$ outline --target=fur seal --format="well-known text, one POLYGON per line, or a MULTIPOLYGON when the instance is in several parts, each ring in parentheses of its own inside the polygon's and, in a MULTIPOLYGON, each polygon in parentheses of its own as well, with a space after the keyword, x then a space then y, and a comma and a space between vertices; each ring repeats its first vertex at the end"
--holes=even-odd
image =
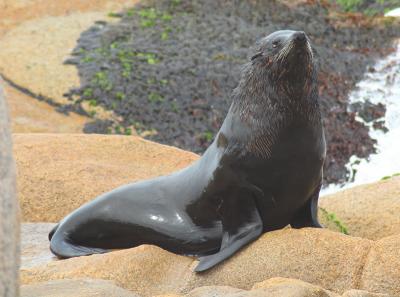
POLYGON ((245 245, 259 237, 262 233, 289 225, 295 228, 308 227, 321 227, 317 219, 317 206, 326 150, 325 140, 319 107, 315 61, 313 51, 308 38, 304 32, 284 30, 275 32, 260 40, 251 59, 244 67, 240 82, 232 94, 233 101, 228 113, 215 139, 200 159, 188 167, 170 175, 126 185, 109 192, 82 206, 63 219, 49 235, 51 251, 60 258, 66 258, 106 252, 112 249, 130 248, 143 244, 153 244, 175 253, 199 256, 200 262, 194 271, 204 271, 228 258, 245 245))

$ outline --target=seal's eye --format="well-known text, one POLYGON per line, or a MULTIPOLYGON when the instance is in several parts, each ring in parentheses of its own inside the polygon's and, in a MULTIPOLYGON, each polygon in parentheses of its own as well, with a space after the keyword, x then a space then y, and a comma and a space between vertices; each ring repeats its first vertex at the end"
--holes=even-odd
POLYGON ((277 48, 279 44, 279 41, 275 41, 272 43, 272 47, 274 48, 277 48))

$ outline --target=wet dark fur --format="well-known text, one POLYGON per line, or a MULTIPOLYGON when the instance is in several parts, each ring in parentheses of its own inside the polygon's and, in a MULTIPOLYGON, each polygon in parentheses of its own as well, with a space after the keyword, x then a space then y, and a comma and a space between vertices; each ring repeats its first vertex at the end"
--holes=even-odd
POLYGON ((318 102, 316 71, 312 50, 304 33, 291 31, 278 31, 261 40, 249 63, 244 66, 242 77, 237 88, 233 92, 233 103, 221 128, 214 141, 200 159, 189 167, 170 175, 124 186, 101 196, 68 215, 50 234, 51 249, 58 257, 65 258, 106 252, 110 249, 133 247, 144 243, 153 244, 176 253, 202 256, 195 271, 204 271, 226 259, 246 244, 256 239, 264 232, 281 228, 289 224, 296 228, 307 226, 320 227, 317 218, 317 205, 322 176, 322 168, 325 156, 325 143, 318 102))

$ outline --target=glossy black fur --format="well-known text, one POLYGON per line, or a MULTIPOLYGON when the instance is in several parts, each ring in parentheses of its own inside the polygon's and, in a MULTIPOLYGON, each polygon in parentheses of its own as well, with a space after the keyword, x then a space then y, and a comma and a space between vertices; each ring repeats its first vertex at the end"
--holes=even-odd
POLYGON ((278 31, 261 40, 256 46, 256 50, 249 63, 245 65, 240 83, 233 93, 233 103, 221 128, 214 141, 199 160, 190 166, 173 174, 124 186, 107 193, 84 205, 67 216, 50 234, 52 252, 61 258, 65 258, 105 252, 111 249, 128 248, 144 244, 154 244, 175 253, 200 256, 200 262, 195 271, 203 271, 226 259, 246 244, 256 239, 264 232, 281 228, 289 224, 296 228, 308 226, 320 227, 317 218, 317 205, 322 176, 322 168, 325 156, 325 139, 319 111, 315 64, 309 40, 303 32, 278 31))

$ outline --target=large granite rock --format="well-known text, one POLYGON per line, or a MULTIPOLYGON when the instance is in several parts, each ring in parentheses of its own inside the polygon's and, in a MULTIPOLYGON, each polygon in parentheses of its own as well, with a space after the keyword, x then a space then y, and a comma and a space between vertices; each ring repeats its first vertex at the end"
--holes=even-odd
MULTIPOLYGON (((113 11, 117 12, 125 8, 134 6, 139 0, 73 0, 65 1, 43 0, 0 0, 0 63, 1 73, 21 87, 58 103, 67 103, 66 99, 62 96, 69 88, 79 84, 79 78, 74 66, 64 66, 63 62, 75 46, 77 40, 82 32, 92 25, 94 21, 99 20, 113 21, 107 17, 108 13, 113 11)), ((12 131, 19 133, 82 133, 84 126, 90 119, 74 113, 64 114, 55 111, 54 107, 38 100, 6 84, 9 109, 12 120, 12 131)), ((102 115, 108 117, 110 114, 102 115)))
POLYGON ((138 137, 128 136, 48 134, 15 134, 14 139, 14 149, 18 170, 18 190, 21 203, 23 221, 34 222, 57 222, 73 210, 102 193, 127 183, 170 173, 186 166, 198 158, 195 154, 171 147, 150 142, 138 137))
POLYGON ((354 297, 388 297, 391 295, 385 294, 373 293, 362 290, 348 290, 342 295, 333 292, 300 280, 279 277, 275 278, 272 278, 256 284, 249 291, 226 286, 209 286, 197 288, 184 296, 187 297, 283 297, 354 297))
POLYGON ((105 254, 55 261, 21 270, 22 284, 33 284, 45 281, 69 278, 87 278, 111 280, 121 287, 137 293, 142 296, 150 296, 166 294, 186 294, 196 288, 206 286, 227 286, 249 291, 256 283, 275 277, 281 277, 297 279, 339 294, 351 289, 364 290, 376 293, 400 295, 400 256, 398 246, 400 246, 400 236, 387 238, 375 242, 371 240, 348 236, 324 229, 315 229, 307 228, 298 230, 287 229, 266 233, 259 239, 242 250, 232 258, 208 272, 197 274, 192 271, 197 263, 197 259, 173 254, 154 246, 146 245, 131 249, 118 251, 105 254))
POLYGON ((389 179, 370 184, 359 186, 339 192, 335 194, 326 196, 320 199, 319 205, 329 211, 335 213, 346 226, 350 235, 355 236, 372 239, 378 239, 394 235, 400 235, 400 177, 394 177, 389 179))
POLYGON ((19 276, 18 272, 19 264, 19 213, 15 182, 15 174, 14 161, 12 155, 12 144, 9 127, 9 123, 5 98, 2 87, 2 81, 0 77, 0 296, 5 297, 15 297, 19 295, 18 282, 19 276))
POLYGON ((12 0, 5 4, 1 4, 0 25, 0 70, 8 78, 18 85, 30 90, 35 94, 44 96, 58 103, 68 103, 67 99, 62 95, 74 86, 79 86, 79 78, 76 67, 64 65, 64 61, 74 48, 81 33, 98 21, 103 20, 112 21, 113 19, 106 17, 110 11, 118 11, 124 7, 131 6, 138 2, 137 0, 99 0, 83 1, 79 0, 65 1, 44 0, 38 1, 16 1, 12 0))
POLYGON ((0 3, 1 7, 0 30, 0 36, 20 24, 29 20, 42 18, 48 16, 61 16, 79 12, 88 12, 92 11, 103 12, 105 16, 109 11, 118 11, 126 7, 132 7, 139 0, 73 0, 65 1, 43 0, 1 0, 0 3))
POLYGON ((55 108, 46 103, 33 98, 9 85, 10 84, 5 84, 5 89, 7 93, 7 98, 11 120, 11 129, 13 133, 82 133, 85 125, 91 119, 87 117, 73 113, 66 114, 55 111, 55 108))
POLYGON ((195 289, 185 296, 188 297, 265 297, 279 297, 283 296, 288 297, 308 297, 312 296, 319 297, 339 297, 339 295, 335 293, 322 288, 299 280, 283 278, 272 278, 257 284, 255 284, 251 290, 245 290, 235 289, 231 287, 217 286, 200 287, 195 289))
POLYGON ((0 71, 8 78, 18 85, 28 89, 35 94, 44 96, 58 103, 67 104, 68 100, 63 96, 71 87, 79 86, 79 78, 76 67, 69 65, 64 65, 63 62, 73 49, 81 32, 87 29, 96 21, 104 18, 104 14, 97 12, 88 12, 86 13, 77 13, 66 16, 54 17, 45 17, 24 22, 21 25, 10 30, 0 39, 0 71))
MULTIPOLYGON (((196 288, 185 295, 170 294, 158 295, 156 297, 283 297, 379 297, 391 297, 386 294, 373 293, 362 290, 350 290, 341 295, 333 292, 300 280, 279 277, 269 279, 260 283, 255 284, 251 290, 244 290, 226 286, 208 286, 196 288)), ((58 280, 22 286, 21 297, 124 297, 140 297, 135 293, 121 288, 117 286, 110 281, 86 279, 66 279, 64 280, 58 280)))
POLYGON ((49 250, 49 244, 48 235, 49 233, 55 225, 51 223, 22 223, 21 226, 21 269, 27 269, 46 264, 57 259, 49 250))
POLYGON ((138 295, 117 286, 110 281, 86 279, 74 280, 59 280, 31 285, 22 286, 21 291, 21 297, 92 297, 139 297, 138 295))

